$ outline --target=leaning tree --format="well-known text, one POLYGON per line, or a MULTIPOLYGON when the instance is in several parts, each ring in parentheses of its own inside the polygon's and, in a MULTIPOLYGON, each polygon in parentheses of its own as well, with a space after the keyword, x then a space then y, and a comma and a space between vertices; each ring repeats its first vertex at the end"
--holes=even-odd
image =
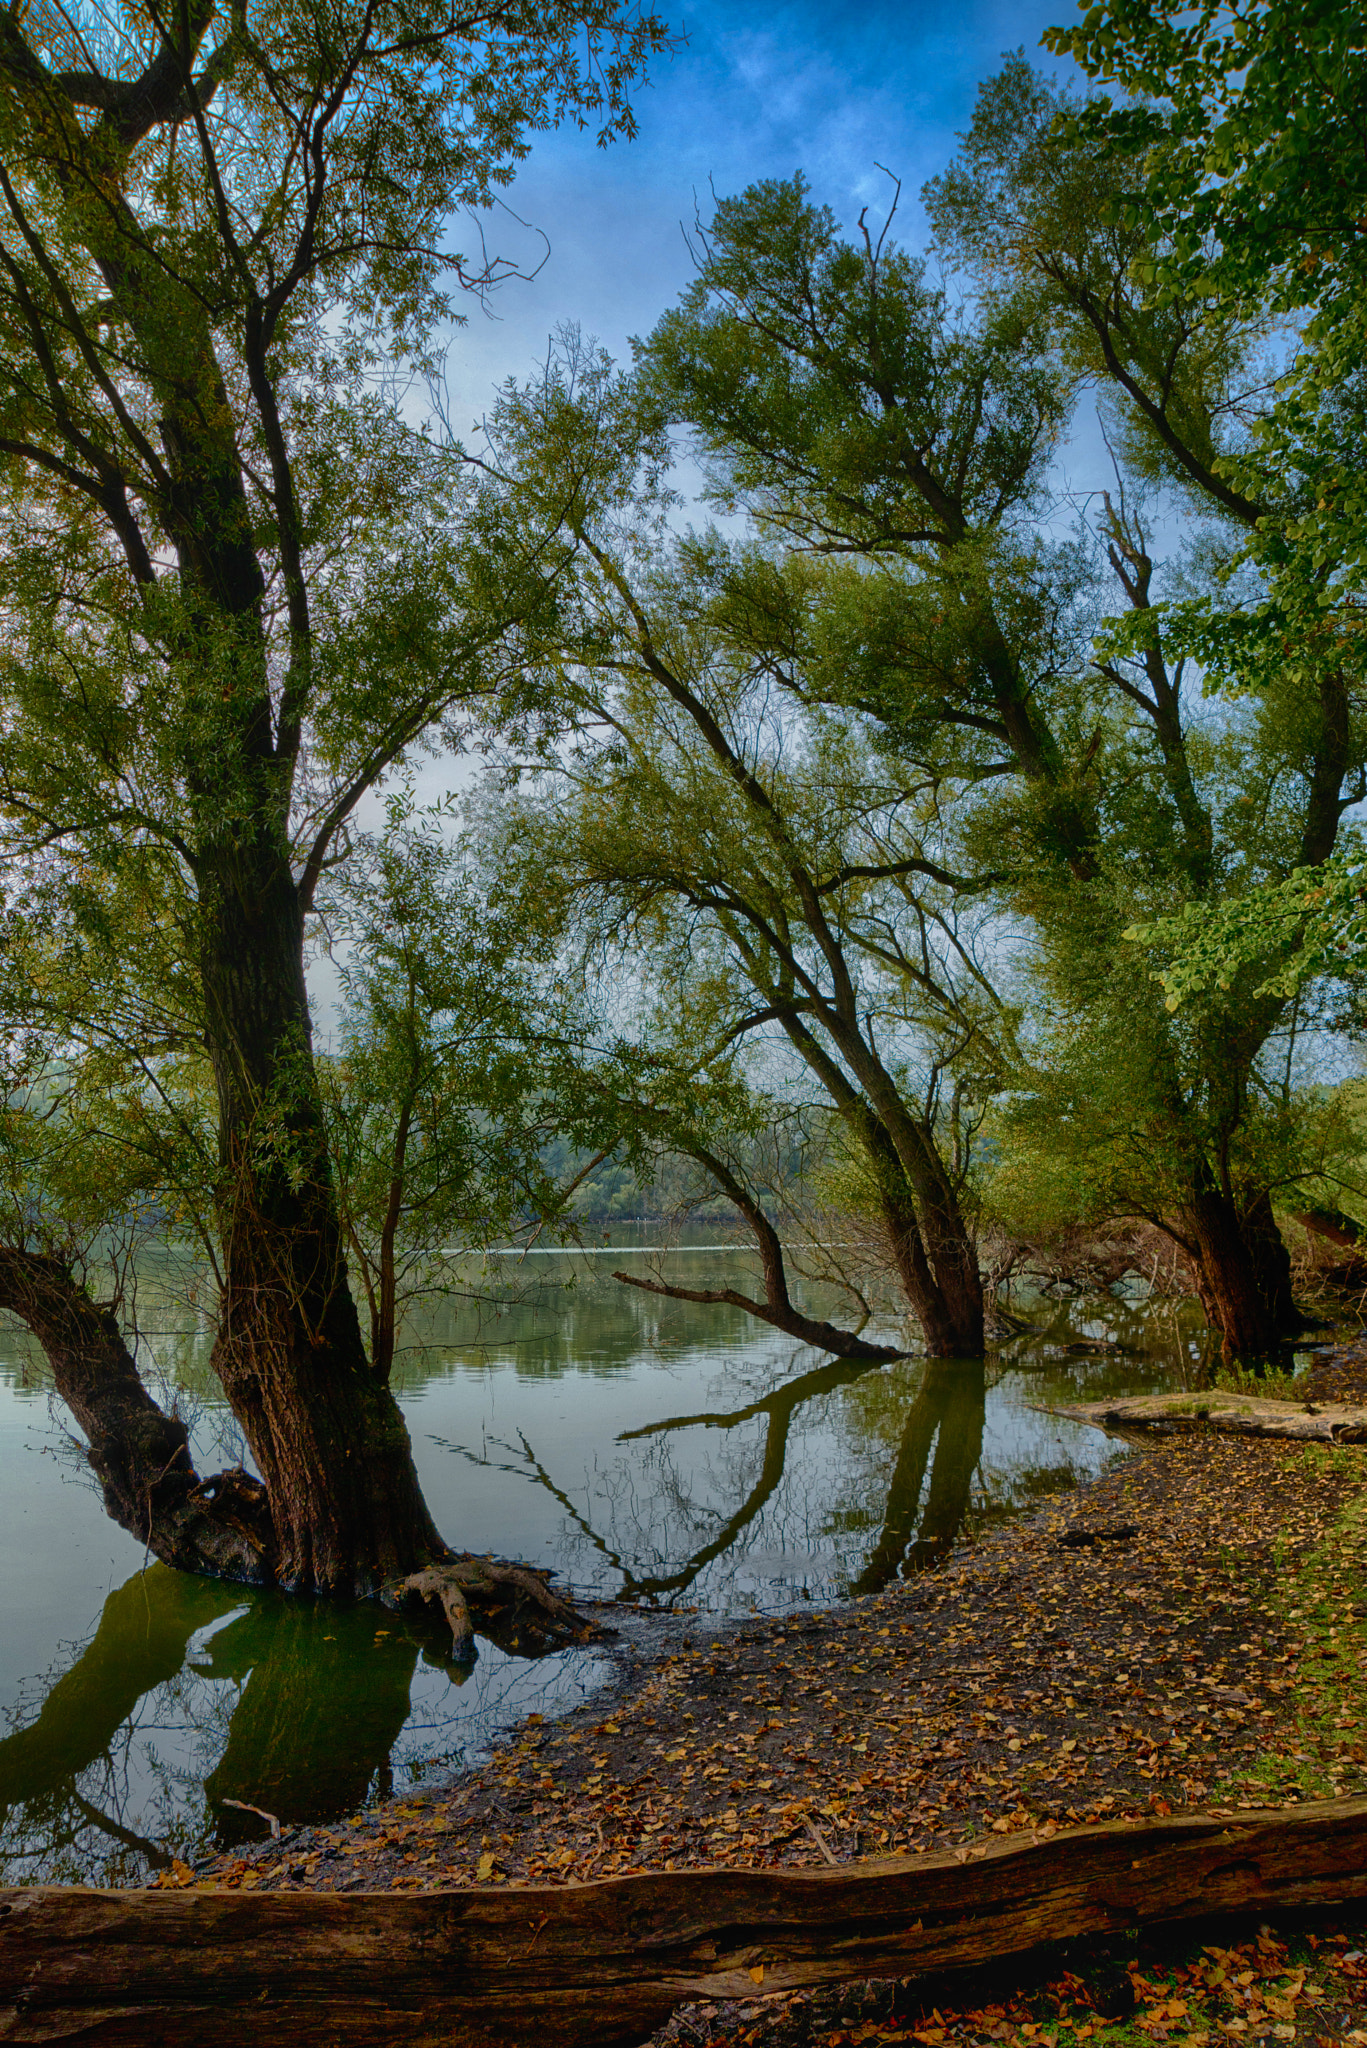
POLYGON ((303 954, 313 896, 357 804, 409 747, 496 686, 491 648, 536 580, 504 560, 497 589, 461 533, 461 456, 411 426, 410 381, 434 370, 462 293, 497 281, 497 261, 466 262, 450 245, 454 218, 477 219, 526 153, 531 133, 567 119, 611 137, 632 131, 629 87, 666 32, 631 0, 325 0, 194 0, 179 9, 35 2, 0 14, 0 457, 3 463, 0 852, 19 951, 38 971, 6 975, 8 1043, 47 1044, 47 1078, 72 1072, 56 989, 86 920, 91 959, 138 977, 163 960, 169 985, 150 1036, 113 1030, 125 991, 88 985, 79 1043, 127 1058, 130 1095, 150 1102, 164 1086, 158 1060, 198 1055, 209 1074, 217 1142, 205 1212, 223 1275, 213 1365, 262 1477, 199 1482, 181 1425, 150 1400, 117 1323, 72 1273, 60 1217, 36 1185, 13 1204, 0 1261, 0 1302, 34 1331, 88 1440, 112 1512, 172 1563, 303 1590, 365 1594, 452 1559, 421 1499, 406 1429, 383 1369, 368 1357, 351 1291, 311 1043, 303 954))

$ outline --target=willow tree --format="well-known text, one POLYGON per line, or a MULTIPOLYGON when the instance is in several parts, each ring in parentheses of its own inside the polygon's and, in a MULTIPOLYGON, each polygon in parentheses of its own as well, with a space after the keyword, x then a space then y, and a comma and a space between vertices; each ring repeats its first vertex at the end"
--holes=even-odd
MULTIPOLYGON (((1098 388, 1130 496, 1106 497, 1102 532, 1121 598, 1091 650, 1117 735, 1096 762, 1098 794, 1108 814, 1103 865, 1130 860, 1132 888, 1091 903, 1090 962, 1081 956, 1074 892, 1055 893, 1055 964, 1072 983, 1138 988, 1151 963, 1125 963, 1138 927, 1246 919, 1248 906, 1346 851, 1345 817, 1367 792, 1367 697, 1353 588, 1359 539, 1325 508, 1360 449, 1359 399, 1351 385, 1326 395, 1317 418, 1281 399, 1279 371, 1313 382, 1270 264, 1239 293, 1215 285, 1223 264, 1197 201, 1183 231, 1189 262, 1169 268, 1164 258, 1176 225, 1135 200, 1136 183, 1165 192, 1164 154, 1151 109, 1109 131, 1105 109, 1059 94, 1017 59, 985 87, 956 163, 928 192, 941 241, 987 291, 1027 292, 1086 385, 1098 388), (1160 559, 1137 503, 1145 490, 1161 502, 1181 537, 1160 559), (1150 766, 1134 777, 1133 742, 1141 732, 1150 766)), ((1314 1146, 1298 1148, 1287 1037, 1303 1020, 1286 973, 1304 932, 1269 919, 1262 955, 1210 986, 1180 1014, 1151 987, 1139 1036, 1148 1046, 1145 1152, 1163 1157, 1169 1198, 1163 1220, 1194 1258, 1206 1304, 1230 1351, 1264 1354, 1300 1326, 1272 1201, 1313 1171, 1314 1146)), ((1129 1044, 1132 1023, 1112 1017, 1112 1044, 1129 1044)))
MULTIPOLYGON (((1001 1076, 1013 1021, 983 962, 974 908, 994 879, 989 871, 958 872, 935 784, 875 749, 862 713, 819 706, 830 642, 842 641, 853 618, 872 625, 867 579, 705 533, 671 544, 661 530, 667 450, 649 390, 573 340, 537 383, 506 391, 491 422, 489 514, 517 558, 535 534, 555 531, 560 555, 545 606, 519 631, 517 651, 536 701, 545 701, 556 676, 571 735, 502 821, 500 861, 569 906, 618 962, 623 981, 649 990, 675 1075, 744 1043, 803 1077, 857 1159, 904 1295, 932 1356, 980 1357, 984 1343, 984 1299, 973 1228, 973 1134, 981 1101, 1001 1076)), ((833 1342, 788 1301, 775 1232, 715 1145, 686 1142, 677 1124, 672 1142, 699 1162, 748 1222, 763 1252, 769 1299, 753 1311, 810 1342, 833 1342)))
POLYGON ((715 497, 805 553, 853 557, 866 567, 843 634, 831 634, 811 689, 876 721, 885 749, 952 795, 980 864, 1012 868, 1001 909, 1042 941, 1072 1006, 1111 1032, 1111 1059, 1137 1076, 1144 1151, 1164 1157, 1162 1220, 1193 1253, 1208 1311, 1234 1353, 1258 1355, 1299 1326, 1271 1197, 1295 1165, 1259 1135, 1266 1066, 1288 1014, 1285 999, 1240 987, 1175 1024, 1149 968, 1124 935, 1135 925, 1325 861, 1364 785, 1361 662, 1348 635, 1254 603, 1224 641, 1228 704, 1211 718, 1196 712, 1197 655, 1214 685, 1209 618, 1239 607, 1249 537, 1268 533, 1270 550, 1307 511, 1304 478, 1254 460, 1269 399, 1270 311, 1178 293, 1152 304, 1136 273, 1151 245, 1132 211, 1111 207, 1128 173, 1102 145, 1058 134, 1059 98, 1019 61, 986 87, 957 161, 927 192, 940 252, 970 288, 958 313, 918 260, 864 225, 846 234, 799 180, 765 183, 719 205, 699 244, 699 277, 644 344, 641 366, 670 419, 691 430, 715 497), (1048 464, 1083 392, 1101 394, 1120 474, 1085 540, 1061 546, 1048 464), (1158 554, 1144 490, 1198 542, 1185 565, 1158 554))
POLYGON ((197 1486, 181 1429, 149 1402, 112 1318, 90 1302, 23 1204, 0 1264, 3 1302, 37 1332, 103 1466, 119 1475, 110 1506, 171 1559, 322 1592, 369 1591, 448 1555, 418 1490, 407 1433, 381 1364, 368 1358, 351 1292, 312 1053, 303 966, 306 923, 320 878, 355 805, 408 746, 492 681, 484 650, 518 605, 515 574, 496 592, 461 541, 459 451, 440 451, 406 423, 403 377, 426 370, 463 289, 494 281, 498 264, 469 265, 451 248, 452 219, 506 185, 533 132, 568 117, 609 137, 631 131, 628 86, 665 35, 657 18, 614 0, 516 0, 461 9, 437 0, 284 0, 73 10, 45 1, 0 15, 0 456, 4 461, 1 831, 13 903, 42 881, 52 903, 95 878, 160 934, 183 975, 178 1011, 210 1066, 218 1132, 209 1206, 224 1275, 213 1364, 263 1478, 234 1488, 231 1543, 214 1534, 216 1491, 197 1486))

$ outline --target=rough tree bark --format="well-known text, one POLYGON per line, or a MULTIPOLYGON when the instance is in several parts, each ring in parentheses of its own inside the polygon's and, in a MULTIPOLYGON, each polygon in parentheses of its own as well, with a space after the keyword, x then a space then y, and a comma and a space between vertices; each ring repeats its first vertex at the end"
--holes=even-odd
POLYGON ((1255 1362, 1273 1355, 1306 1325, 1292 1295, 1290 1255, 1276 1224, 1269 1197, 1264 1190, 1242 1208, 1217 1188, 1202 1189, 1185 1209, 1183 1220, 1196 1256, 1197 1279, 1202 1305, 1213 1328, 1219 1331, 1226 1359, 1255 1362))
POLYGON ((0 1306, 19 1317, 39 1340, 50 1363, 58 1391, 86 1438, 86 1456, 100 1483, 107 1512, 155 1556, 174 1567, 253 1584, 270 1584, 275 1572, 275 1535, 265 1488, 247 1473, 234 1469, 202 1481, 191 1462, 185 1424, 159 1407, 145 1388, 111 1311, 93 1302, 58 1258, 0 1245, 0 1306))
POLYGON ((1203 1813, 1091 1826, 1049 1836, 994 1838, 970 1848, 807 1871, 713 1869, 651 1872, 575 1886, 446 1890, 414 1895, 202 1891, 112 1892, 46 1887, 0 1892, 0 2043, 33 2044, 78 2039, 163 2048, 236 2048, 245 2029, 304 2048, 400 2043, 406 2048, 613 2047, 641 2042, 679 2004, 875 1978, 922 1976, 1022 1955, 1054 1940, 1114 1937, 1139 1924, 1172 1925, 1230 1914, 1344 1904, 1367 1897, 1367 1800, 1346 1799, 1226 1818, 1203 1813))

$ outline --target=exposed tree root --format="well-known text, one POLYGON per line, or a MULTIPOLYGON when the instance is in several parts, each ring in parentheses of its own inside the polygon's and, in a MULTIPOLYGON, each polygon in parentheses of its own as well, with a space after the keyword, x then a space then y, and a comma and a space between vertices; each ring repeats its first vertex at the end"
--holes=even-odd
POLYGON ((399 1606, 439 1604, 451 1628, 453 1641, 452 1654, 457 1661, 468 1660, 474 1651, 474 1631, 468 1606, 456 1570, 449 1566, 433 1566, 408 1576, 392 1589, 399 1606))
POLYGON ((475 1629, 511 1655, 538 1656, 585 1640, 597 1632, 596 1625, 549 1585, 547 1575, 529 1566, 481 1557, 453 1554, 385 1586, 381 1598, 400 1609, 440 1611, 451 1631, 453 1660, 463 1662, 475 1655, 475 1629))
POLYGON ((438 1569, 450 1576, 479 1620, 480 1629, 502 1648, 519 1655, 539 1655, 586 1639, 595 1632, 593 1624, 550 1586, 547 1575, 531 1566, 462 1554, 438 1569))

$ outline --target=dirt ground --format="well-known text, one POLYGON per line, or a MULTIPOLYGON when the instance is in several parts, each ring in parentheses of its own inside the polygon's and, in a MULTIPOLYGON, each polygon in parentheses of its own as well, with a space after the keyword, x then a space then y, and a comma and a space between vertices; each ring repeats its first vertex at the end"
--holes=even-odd
MULTIPOLYGON (((795 1866, 962 1844, 985 1834, 1199 1806, 1224 1811, 1367 1790, 1367 1454, 1199 1434, 1164 1440, 919 1578, 862 1602, 735 1629, 701 1626, 619 1691, 552 1726, 531 1721, 481 1769, 449 1786, 193 1870, 178 1864, 160 1883, 342 1890, 572 1882, 635 1870, 721 1865, 795 1866)), ((1005 2041, 1183 2039, 1367 2040, 1367 1935, 1348 1919, 1141 1948, 1057 1966, 1032 1985, 963 1987, 927 2004, 926 1987, 884 1986, 677 2015, 660 2039, 684 2044, 1005 2041)), ((1367 1389, 1367 1356, 1327 1360, 1308 1395, 1360 1398, 1367 1389)))

